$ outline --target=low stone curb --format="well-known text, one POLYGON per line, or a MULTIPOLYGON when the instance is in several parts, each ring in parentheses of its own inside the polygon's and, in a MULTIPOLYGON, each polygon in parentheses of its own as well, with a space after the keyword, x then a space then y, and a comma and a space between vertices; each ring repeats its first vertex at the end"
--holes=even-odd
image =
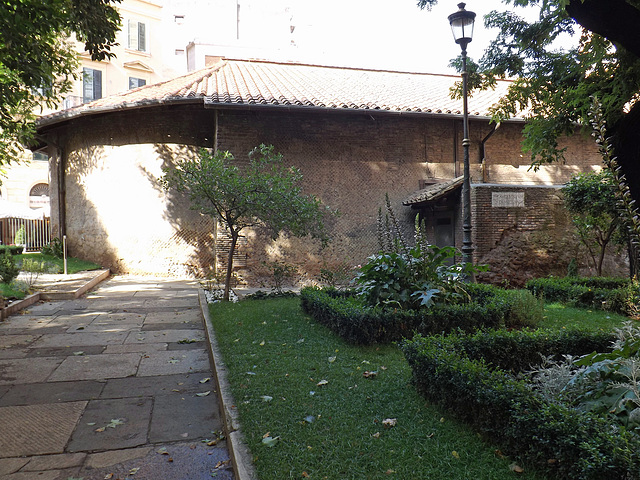
POLYGON ((4 320, 8 317, 34 304, 41 300, 65 300, 76 299, 101 282, 108 278, 111 273, 109 269, 96 271, 96 276, 92 278, 74 291, 60 291, 38 292, 28 296, 23 299, 12 302, 5 308, 0 310, 0 321, 4 320))
POLYGON ((227 378, 227 370, 222 358, 211 322, 205 294, 203 289, 199 289, 199 300, 205 325, 205 333, 208 339, 209 355, 216 384, 219 399, 220 411, 228 444, 228 448, 233 467, 236 480, 257 480, 255 469, 252 462, 252 455, 240 429, 238 414, 227 378))

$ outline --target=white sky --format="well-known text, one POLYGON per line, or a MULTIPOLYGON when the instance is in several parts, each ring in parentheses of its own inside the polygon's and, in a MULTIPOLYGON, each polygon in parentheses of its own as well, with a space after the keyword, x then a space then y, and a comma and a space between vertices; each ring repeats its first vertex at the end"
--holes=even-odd
MULTIPOLYGON (((267 0, 241 0, 241 37, 245 45, 253 47, 259 46, 263 51, 263 55, 269 55, 268 50, 278 46, 282 59, 337 66, 351 66, 405 71, 456 74, 455 70, 448 67, 449 61, 460 54, 460 47, 454 42, 447 16, 458 10, 458 0, 442 0, 430 11, 417 8, 417 0, 324 0, 320 2, 312 2, 308 0, 267 0), (294 33, 290 33, 289 25, 295 25, 294 33), (293 41, 295 46, 285 47, 293 41)), ((500 0, 469 0, 465 8, 477 14, 473 41, 468 45, 468 55, 477 61, 496 33, 484 28, 483 16, 493 10, 505 9, 500 0)))
MULTIPOLYGON (((458 1, 442 0, 430 11, 418 9, 416 0, 325 0, 321 2, 305 2, 294 10, 294 21, 303 30, 296 40, 300 51, 309 49, 309 55, 322 55, 325 61, 333 60, 339 64, 432 73, 457 73, 448 67, 449 61, 460 54, 460 47, 454 42, 447 16, 458 10, 458 1)), ((465 8, 477 14, 473 41, 468 45, 468 53, 471 58, 478 59, 496 33, 483 28, 483 16, 493 9, 504 7, 499 0, 470 0, 465 8)))

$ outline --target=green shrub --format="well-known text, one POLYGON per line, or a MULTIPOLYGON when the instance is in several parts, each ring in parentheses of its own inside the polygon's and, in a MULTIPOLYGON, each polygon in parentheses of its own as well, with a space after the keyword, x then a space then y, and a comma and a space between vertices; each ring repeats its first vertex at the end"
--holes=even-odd
POLYGON ((529 280, 525 287, 536 296, 551 302, 560 302, 579 307, 605 310, 629 316, 636 314, 640 303, 640 286, 635 282, 628 279, 600 277, 567 277, 563 278, 546 278, 529 280))
POLYGON ((48 255, 52 256, 56 258, 63 258, 64 254, 63 249, 63 244, 59 238, 55 237, 51 239, 50 243, 43 247, 42 246, 41 253, 44 255, 48 255))
POLYGON ((349 263, 341 262, 336 264, 330 265, 325 262, 320 270, 319 279, 320 283, 328 287, 345 290, 354 283, 355 276, 355 269, 349 263))
POLYGON ((18 255, 22 254, 24 250, 24 246, 22 245, 0 245, 0 255, 1 255, 8 251, 11 255, 18 255))
POLYGON ((20 270, 26 273, 24 277, 29 289, 34 285, 38 278, 40 274, 49 272, 48 266, 44 260, 39 260, 35 258, 23 258, 20 266, 19 267, 20 270))
POLYGON ((5 254, 0 256, 0 279, 3 283, 8 284, 12 281, 18 276, 20 271, 18 266, 17 266, 13 257, 8 250, 5 250, 5 254))
POLYGON ((424 337, 419 335, 400 345, 412 369, 414 384, 428 399, 448 409, 499 444, 507 455, 521 456, 558 479, 640 479, 640 438, 593 415, 556 403, 550 403, 534 393, 524 381, 516 379, 503 365, 518 362, 518 371, 522 366, 522 359, 541 351, 562 347, 577 353, 587 354, 592 346, 604 340, 600 334, 565 332, 558 334, 551 332, 493 332, 476 334, 472 337, 458 335, 424 337), (492 355, 490 360, 483 357, 484 352, 492 355), (496 352, 495 345, 503 345, 496 352))
POLYGON ((291 285, 296 282, 296 278, 299 273, 298 268, 294 265, 281 261, 276 260, 271 262, 263 262, 271 274, 271 278, 273 282, 272 291, 279 293, 283 293, 285 285, 291 285))
POLYGON ((301 292, 302 309, 317 321, 326 326, 349 342, 357 344, 390 343, 412 335, 415 331, 427 334, 461 330, 469 332, 481 328, 492 328, 501 326, 504 321, 505 304, 490 304, 485 306, 475 303, 444 305, 435 305, 428 309, 414 310, 396 310, 367 306, 359 296, 353 296, 353 292, 343 292, 332 289, 323 290, 313 287, 304 287, 301 292))

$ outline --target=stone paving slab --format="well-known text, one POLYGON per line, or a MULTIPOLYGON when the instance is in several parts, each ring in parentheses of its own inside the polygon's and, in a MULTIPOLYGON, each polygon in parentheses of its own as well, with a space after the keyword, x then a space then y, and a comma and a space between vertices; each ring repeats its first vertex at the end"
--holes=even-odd
POLYGON ((27 471, 31 472, 45 470, 56 470, 73 468, 82 466, 87 456, 87 453, 74 453, 70 454, 60 454, 31 457, 26 465, 22 467, 22 471, 27 471))
POLYGON ((192 340, 199 341, 204 341, 204 332, 201 330, 158 330, 148 331, 130 332, 125 341, 124 344, 139 343, 154 343, 177 342, 184 341, 185 343, 192 340))
MULTIPOLYGON (((38 472, 37 480, 64 480, 75 477, 75 471, 48 470, 46 471, 38 472)), ((18 472, 8 475, 2 477, 2 480, 34 480, 34 472, 18 472)))
POLYGON ((222 428, 204 328, 196 282, 168 281, 138 277, 114 277, 81 298, 36 303, 0 322, 0 476, 4 480, 66 480, 70 478, 102 480, 106 477, 173 480, 234 479, 226 442, 222 441, 216 446, 207 446, 199 440, 216 437, 213 433, 222 428), (6 448, 3 440, 11 439, 13 450, 6 448), (128 475, 132 468, 139 468, 135 476, 128 475), (156 452, 162 446, 170 456, 156 452), (25 435, 22 439, 13 430, 25 435))
POLYGON ((95 355, 103 353, 105 349, 105 347, 101 345, 85 345, 81 346, 50 347, 42 348, 33 348, 25 349, 26 356, 31 358, 36 357, 65 357, 82 354, 87 355, 95 355))
POLYGON ((115 313, 102 313, 95 317, 92 323, 93 325, 104 324, 118 324, 122 323, 129 324, 135 324, 142 325, 145 319, 146 314, 130 312, 119 312, 115 313))
POLYGON ((109 345, 105 348, 103 353, 108 354, 133 353, 137 352, 142 353, 147 353, 155 351, 167 351, 168 343, 154 343, 152 344, 136 344, 114 345, 109 345))
POLYGON ((69 438, 76 424, 86 405, 86 402, 68 402, 66 403, 0 407, 0 457, 4 458, 11 457, 37 455, 56 453, 62 453, 69 438))
POLYGON ((105 385, 103 382, 91 381, 77 381, 75 382, 65 382, 26 384, 7 387, 7 391, 4 395, 0 395, 0 406, 34 405, 39 404, 72 402, 76 401, 97 399, 100 395, 105 385))
POLYGON ((93 333, 75 332, 72 334, 54 334, 43 336, 31 345, 33 348, 54 347, 79 346, 101 345, 122 344, 128 335, 128 332, 109 333, 107 336, 100 333, 93 333))
POLYGON ((210 370, 209 359, 207 353, 201 350, 196 350, 192 351, 177 351, 153 352, 142 358, 138 371, 137 376, 147 376, 170 375, 182 373, 205 372, 210 370))
POLYGON ((208 372, 193 374, 184 374, 142 377, 132 377, 107 380, 106 384, 100 396, 102 398, 141 397, 163 395, 171 395, 182 396, 201 392, 213 388, 213 382, 208 372))
POLYGON ((0 474, 1 478, 5 478, 4 476, 15 472, 19 470, 29 462, 29 458, 0 458, 0 474))
POLYGON ((112 467, 118 464, 129 461, 143 458, 153 451, 153 447, 140 447, 122 450, 115 450, 89 454, 86 464, 89 470, 92 469, 99 469, 107 467, 112 467))
POLYGON ((63 360, 62 358, 48 357, 43 358, 21 358, 0 360, 0 385, 8 385, 44 382, 59 365, 63 360))
POLYGON ((73 326, 67 329, 64 333, 73 333, 81 331, 85 333, 128 333, 141 331, 142 322, 138 323, 124 324, 126 323, 110 323, 106 322, 102 323, 96 323, 94 322, 86 326, 79 327, 73 326))
POLYGON ((60 365, 50 377, 49 381, 55 382, 81 380, 96 380, 131 376, 135 375, 142 355, 138 353, 127 353, 129 354, 110 355, 106 354, 98 355, 85 355, 66 357, 60 365))
MULTIPOLYGON (((215 394, 201 397, 191 393, 183 396, 175 395, 155 396, 153 412, 149 433, 149 439, 151 443, 171 442, 183 440, 190 440, 200 438, 215 438, 215 432, 222 430, 222 425, 217 414, 215 394)), ((204 392, 211 391, 203 389, 204 392)))
POLYGON ((40 337, 33 335, 16 334, 14 335, 0 335, 0 350, 7 349, 15 347, 23 347, 29 345, 40 337))
POLYGON ((29 351, 25 349, 6 349, 4 350, 0 350, 0 360, 13 359, 20 358, 24 358, 28 355, 29 351))
POLYGON ((146 316, 144 325, 159 323, 158 324, 166 323, 170 324, 179 323, 191 323, 200 325, 202 324, 201 313, 196 309, 190 309, 192 310, 176 311, 159 311, 149 312, 146 316))
MULTIPOLYGON (((91 468, 86 467, 80 470, 77 476, 87 480, 103 480, 107 475, 112 474, 111 478, 147 480, 230 480, 234 478, 229 464, 228 457, 224 443, 219 446, 208 446, 200 442, 194 443, 183 443, 169 444, 164 447, 163 453, 158 453, 158 448, 154 448, 145 455, 138 454, 139 449, 131 449, 137 454, 135 459, 124 460, 122 455, 112 459, 109 454, 118 452, 107 452, 88 456, 87 465, 91 462, 102 463, 112 462, 112 464, 99 467, 95 466, 91 463, 91 468), (138 469, 135 475, 126 475, 134 468, 138 469)), ((132 452, 129 450, 124 453, 132 452)))
POLYGON ((82 452, 102 450, 114 450, 140 446, 147 443, 147 434, 151 417, 152 398, 141 398, 109 399, 90 401, 82 415, 67 447, 67 452, 82 452))

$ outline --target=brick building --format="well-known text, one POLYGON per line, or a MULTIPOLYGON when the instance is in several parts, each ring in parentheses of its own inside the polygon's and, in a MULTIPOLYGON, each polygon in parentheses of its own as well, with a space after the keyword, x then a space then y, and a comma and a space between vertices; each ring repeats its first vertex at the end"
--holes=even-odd
MULTIPOLYGON (((308 239, 281 238, 274 242, 258 231, 249 232, 239 252, 237 263, 248 282, 258 274, 263 260, 284 259, 299 266, 311 279, 323 265, 360 264, 377 249, 377 214, 387 192, 400 219, 410 228, 417 212, 425 217, 433 243, 460 244, 460 188, 456 178, 462 174, 462 102, 450 99, 449 90, 458 77, 238 60, 217 59, 211 66, 176 79, 108 97, 41 118, 37 127, 50 158, 52 220, 54 232, 67 235, 70 254, 98 262, 117 271, 182 274, 205 271, 215 264, 222 265, 225 241, 224 231, 189 208, 187 200, 161 188, 159 177, 177 155, 196 155, 200 147, 229 150, 240 164, 252 148, 262 143, 271 144, 303 172, 305 190, 342 213, 330 225, 334 240, 325 251, 308 239)), ((536 274, 563 269, 576 252, 577 244, 567 233, 568 223, 561 206, 559 187, 576 173, 599 169, 600 159, 590 138, 577 134, 566 140, 568 162, 529 170, 528 156, 521 153, 522 118, 491 125, 489 109, 506 90, 510 82, 502 81, 494 91, 475 93, 470 100, 470 122, 473 231, 476 261, 483 261, 499 251, 493 281, 529 274, 522 269, 540 259, 544 265, 532 267, 536 274)))

